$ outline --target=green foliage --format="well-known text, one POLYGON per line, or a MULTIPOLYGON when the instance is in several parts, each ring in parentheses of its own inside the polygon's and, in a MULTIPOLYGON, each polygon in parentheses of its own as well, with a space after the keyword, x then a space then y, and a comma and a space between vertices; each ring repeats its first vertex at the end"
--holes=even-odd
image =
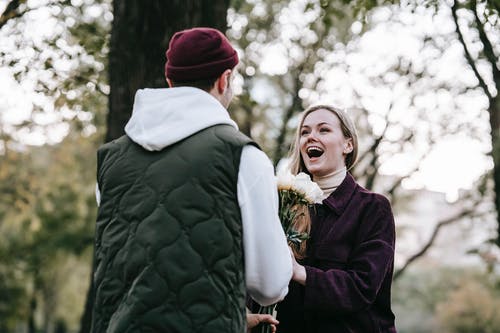
POLYGON ((442 332, 446 333, 477 332, 497 332, 499 317, 498 316, 498 294, 500 290, 495 284, 494 276, 482 273, 482 268, 478 267, 462 268, 450 268, 434 266, 428 267, 418 265, 404 275, 393 285, 393 307, 396 317, 396 325, 399 332, 414 333, 442 332), (497 326, 493 329, 494 322, 497 326))
POLYGON ((106 72, 108 51, 108 37, 111 19, 111 1, 65 1, 49 1, 42 6, 32 3, 24 4, 19 8, 23 15, 8 22, 0 29, 1 39, 10 41, 0 46, 0 66, 6 67, 20 85, 28 84, 33 86, 38 97, 33 100, 31 116, 23 121, 11 124, 0 118, 0 159, 0 189, 3 194, 0 198, 0 295, 0 331, 6 332, 36 317, 35 326, 46 328, 56 323, 77 330, 87 288, 96 208, 94 193, 95 185, 95 151, 105 131, 108 89, 106 72), (63 142, 53 146, 30 147, 23 144, 23 137, 18 134, 35 130, 49 133, 53 124, 66 124, 70 132, 63 142), (32 15, 45 15, 52 32, 41 37, 33 33, 31 23, 32 15), (57 120, 49 124, 37 121, 47 117, 57 120), (34 314, 29 308, 35 305, 34 314))
MULTIPOLYGON (((112 18, 110 0, 77 2, 52 0, 41 6, 30 3, 26 4, 21 17, 10 20, 0 31, 0 38, 4 39, 8 38, 9 43, 0 45, 0 66, 9 68, 10 72, 19 83, 33 85, 39 97, 33 103, 32 117, 25 122, 16 125, 6 133, 12 134, 27 127, 34 128, 42 128, 47 125, 38 124, 37 119, 58 111, 62 122, 71 121, 75 129, 88 133, 97 130, 104 131, 108 89, 106 72, 108 48, 108 35, 112 18), (39 36, 34 32, 31 22, 31 15, 38 16, 46 16, 47 26, 52 28, 51 34, 43 33, 39 36)), ((42 31, 48 27, 43 27, 42 31)))
POLYGON ((4 252, 4 246, 1 246, 0 251, 0 258, 2 262, 0 265, 0 292, 2 295, 0 302, 0 332, 6 332, 11 331, 16 325, 18 318, 23 318, 27 312, 27 307, 23 300, 26 296, 25 285, 23 280, 19 278, 19 275, 13 262, 6 260, 6 255, 4 252))
MULTIPOLYGON (((70 135, 61 143, 55 146, 44 146, 37 148, 31 148, 25 152, 7 152, 0 167, 0 174, 13 182, 2 182, 2 186, 13 196, 3 196, 0 200, 0 213, 3 217, 0 227, 0 273, 1 277, 0 293, 7 296, 0 298, 0 311, 3 325, 10 329, 16 319, 26 322, 30 297, 41 298, 39 311, 53 312, 63 296, 58 292, 70 279, 66 276, 60 277, 61 283, 54 284, 55 276, 60 276, 60 271, 69 256, 86 258, 84 266, 90 266, 88 250, 93 245, 93 230, 96 210, 95 197, 95 162, 96 136, 92 138, 70 135)), ((83 293, 80 297, 80 312, 83 305, 83 293)))
POLYGON ((500 292, 487 283, 481 281, 471 280, 464 280, 460 286, 449 294, 446 300, 438 304, 437 309, 437 315, 439 324, 443 332, 456 333, 480 333, 485 332, 492 333, 496 333, 500 332, 500 292))

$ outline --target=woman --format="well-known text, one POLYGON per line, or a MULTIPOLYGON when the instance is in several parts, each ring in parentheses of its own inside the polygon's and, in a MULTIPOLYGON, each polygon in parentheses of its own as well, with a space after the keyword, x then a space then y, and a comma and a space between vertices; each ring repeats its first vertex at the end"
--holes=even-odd
POLYGON ((348 171, 356 161, 358 144, 356 132, 352 122, 344 112, 333 107, 321 105, 312 107, 305 111, 299 126, 294 147, 292 151, 291 171, 295 174, 302 172, 307 172, 325 193, 323 203, 310 210, 310 226, 299 226, 302 230, 310 228, 310 237, 307 242, 305 256, 299 263, 294 259, 293 275, 286 298, 277 306, 279 324, 277 332, 292 333, 358 332, 362 333, 385 332, 396 332, 390 300, 393 269, 395 233, 393 214, 388 200, 381 195, 373 193, 358 185, 348 171))

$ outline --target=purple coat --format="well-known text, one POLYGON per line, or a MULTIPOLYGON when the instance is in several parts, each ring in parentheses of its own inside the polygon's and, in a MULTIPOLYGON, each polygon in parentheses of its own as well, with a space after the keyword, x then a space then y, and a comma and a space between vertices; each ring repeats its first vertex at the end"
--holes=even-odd
POLYGON ((307 274, 306 285, 302 286, 292 281, 289 287, 289 292, 284 301, 278 304, 278 333, 332 333, 355 332, 364 333, 385 332, 392 333, 396 332, 394 322, 395 318, 391 308, 391 288, 394 258, 395 232, 394 220, 389 201, 381 195, 370 192, 357 184, 351 175, 348 173, 341 185, 320 205, 316 205, 311 212, 312 218, 311 232, 307 247, 307 256, 303 261, 307 274))

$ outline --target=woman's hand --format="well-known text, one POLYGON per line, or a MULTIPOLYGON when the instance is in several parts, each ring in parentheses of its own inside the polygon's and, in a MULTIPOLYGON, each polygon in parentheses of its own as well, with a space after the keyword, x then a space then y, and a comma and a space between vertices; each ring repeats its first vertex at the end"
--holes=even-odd
POLYGON ((269 323, 271 327, 273 333, 276 332, 276 325, 280 323, 272 316, 268 314, 259 314, 247 313, 247 330, 248 332, 254 327, 261 323, 269 323))
POLYGON ((293 280, 302 285, 305 285, 306 281, 307 274, 304 266, 300 265, 296 260, 293 253, 291 248, 290 247, 290 252, 292 260, 293 270, 292 280, 293 280))

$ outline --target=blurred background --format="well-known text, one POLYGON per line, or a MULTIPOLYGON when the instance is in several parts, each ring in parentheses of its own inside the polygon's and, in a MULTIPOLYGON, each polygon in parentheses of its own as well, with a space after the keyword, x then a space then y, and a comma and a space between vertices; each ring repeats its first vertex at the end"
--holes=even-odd
POLYGON ((88 333, 92 301, 91 283, 93 233, 96 211, 95 195, 96 150, 99 145, 120 136, 130 115, 136 89, 148 87, 166 87, 163 68, 168 41, 174 31, 195 26, 210 26, 224 30, 237 48, 241 59, 235 82, 236 97, 229 110, 242 131, 254 138, 277 166, 286 157, 300 111, 313 104, 328 103, 347 109, 357 125, 361 141, 360 159, 352 174, 363 186, 386 195, 392 201, 397 227, 396 266, 392 296, 399 332, 500 332, 500 253, 499 249, 500 169, 500 36, 499 21, 500 1, 446 0, 397 1, 371 0, 202 0, 141 1, 127 0, 0 0, 0 332, 88 333))

